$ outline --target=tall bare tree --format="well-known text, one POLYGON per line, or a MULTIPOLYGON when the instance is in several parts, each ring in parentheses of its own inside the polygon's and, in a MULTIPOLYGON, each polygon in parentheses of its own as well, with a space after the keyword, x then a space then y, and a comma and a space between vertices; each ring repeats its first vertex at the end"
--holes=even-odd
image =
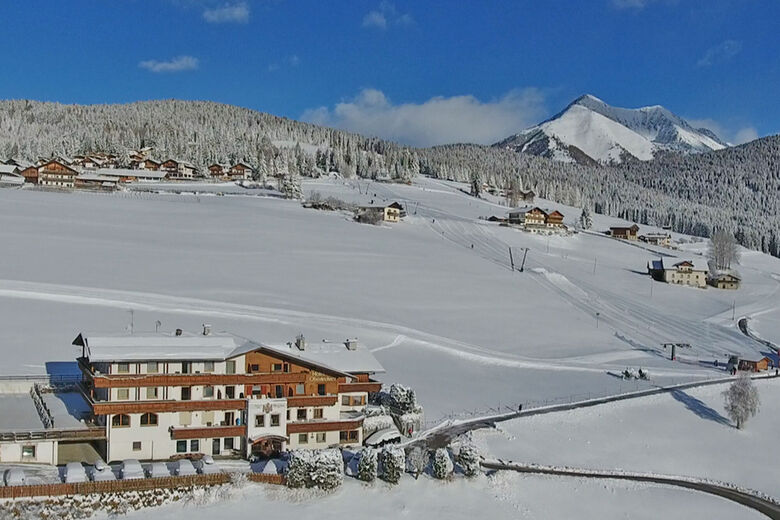
POLYGON ((731 269, 732 265, 739 263, 739 247, 732 233, 723 229, 718 229, 713 234, 711 238, 708 252, 708 256, 716 269, 731 269))

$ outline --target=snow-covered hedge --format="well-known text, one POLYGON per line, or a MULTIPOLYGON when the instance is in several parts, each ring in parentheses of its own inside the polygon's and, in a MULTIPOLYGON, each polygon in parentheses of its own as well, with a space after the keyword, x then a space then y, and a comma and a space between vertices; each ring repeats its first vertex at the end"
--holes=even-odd
POLYGON ((287 475, 287 483, 289 487, 300 488, 316 488, 326 490, 333 489, 342 484, 344 472, 342 453, 334 448, 324 450, 299 450, 290 452, 290 457, 287 475))
POLYGON ((480 472, 479 454, 475 445, 469 442, 461 444, 455 461, 459 464, 464 475, 470 477, 475 476, 480 472))
POLYGON ((438 479, 448 479, 453 470, 453 464, 448 451, 446 448, 437 448, 433 454, 432 461, 432 467, 431 472, 434 477, 438 479))
POLYGON ((365 447, 359 454, 358 469, 358 478, 366 482, 373 482, 377 476, 377 468, 378 464, 376 451, 369 447, 365 447))

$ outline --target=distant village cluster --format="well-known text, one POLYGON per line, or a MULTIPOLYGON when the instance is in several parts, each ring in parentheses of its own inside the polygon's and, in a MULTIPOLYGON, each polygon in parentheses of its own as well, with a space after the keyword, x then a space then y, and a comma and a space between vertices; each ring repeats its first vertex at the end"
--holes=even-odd
POLYGON ((251 180, 254 172, 252 167, 241 161, 231 165, 216 163, 209 166, 205 172, 201 172, 190 162, 169 158, 162 160, 157 160, 151 157, 152 148, 145 148, 132 152, 122 160, 116 154, 97 152, 75 156, 71 158, 63 157, 42 158, 32 164, 12 159, 0 161, 0 184, 29 184, 53 188, 107 190, 114 190, 127 182, 160 182, 167 181, 212 180, 228 181, 251 180))

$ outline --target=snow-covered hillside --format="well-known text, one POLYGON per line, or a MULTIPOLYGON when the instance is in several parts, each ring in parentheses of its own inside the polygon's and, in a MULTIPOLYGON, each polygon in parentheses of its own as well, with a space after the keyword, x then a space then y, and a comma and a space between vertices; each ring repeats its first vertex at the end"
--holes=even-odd
POLYGON ((495 146, 510 148, 520 152, 548 157, 558 161, 587 163, 593 161, 604 164, 615 164, 623 162, 628 156, 644 161, 652 159, 657 150, 668 150, 690 153, 724 149, 726 145, 709 130, 693 128, 688 122, 661 106, 652 106, 633 109, 614 107, 591 95, 584 95, 573 102, 564 110, 551 119, 508 138, 495 146))

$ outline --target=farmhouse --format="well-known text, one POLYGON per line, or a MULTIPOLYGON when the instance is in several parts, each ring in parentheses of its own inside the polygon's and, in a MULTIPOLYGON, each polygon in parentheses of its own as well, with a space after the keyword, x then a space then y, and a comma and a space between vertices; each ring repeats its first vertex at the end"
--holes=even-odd
POLYGON ((154 170, 138 170, 118 168, 101 168, 93 171, 95 174, 110 178, 117 182, 151 182, 162 181, 166 179, 168 175, 166 171, 154 170))
POLYGON ((72 342, 83 349, 78 361, 83 373, 85 394, 97 423, 104 426, 107 440, 106 461, 127 459, 159 460, 199 454, 246 457, 291 449, 362 445, 363 414, 369 393, 380 391, 381 385, 370 377, 384 370, 369 351, 353 342, 308 347, 302 337, 287 347, 273 347, 227 334, 214 334, 205 325, 202 334, 172 333, 127 334, 115 336, 81 334, 72 342))
POLYGON ((30 166, 19 172, 24 178, 24 183, 34 184, 38 184, 39 180, 39 174, 38 167, 34 166, 30 166))
POLYGON ((512 210, 508 214, 507 221, 511 224, 521 225, 525 230, 533 232, 545 232, 565 230, 566 226, 563 223, 564 216, 561 212, 554 210, 544 209, 537 207, 526 206, 512 210))
POLYGON ((75 184, 75 178, 80 174, 76 170, 64 164, 64 162, 57 160, 51 160, 38 167, 38 183, 43 186, 63 188, 73 188, 75 184))
POLYGON ((709 285, 721 289, 728 289, 735 290, 739 288, 741 280, 739 276, 732 272, 718 272, 712 274, 708 279, 709 285))
POLYGON ((637 241, 638 235, 639 227, 635 224, 629 227, 610 227, 610 235, 614 238, 632 241, 637 241))
POLYGON ((224 165, 218 163, 214 163, 207 167, 210 177, 223 177, 228 169, 228 167, 224 165))
POLYGON ((359 207, 356 217, 358 221, 369 221, 375 218, 381 221, 390 222, 399 222, 405 212, 402 205, 396 201, 388 205, 365 206, 359 207))
POLYGON ((706 287, 708 268, 702 261, 682 260, 675 258, 663 258, 658 260, 654 260, 648 263, 648 272, 656 280, 672 284, 685 285, 702 288, 706 287))
POLYGON ((79 174, 74 180, 74 187, 80 189, 87 189, 109 191, 115 190, 118 182, 116 178, 102 175, 92 172, 79 174))
POLYGON ((244 163, 240 163, 240 162, 230 167, 229 172, 229 176, 231 180, 249 180, 252 178, 253 170, 252 168, 244 163))
POLYGON ((671 235, 667 233, 650 233, 643 235, 639 236, 639 240, 646 243, 663 247, 671 248, 671 235))

